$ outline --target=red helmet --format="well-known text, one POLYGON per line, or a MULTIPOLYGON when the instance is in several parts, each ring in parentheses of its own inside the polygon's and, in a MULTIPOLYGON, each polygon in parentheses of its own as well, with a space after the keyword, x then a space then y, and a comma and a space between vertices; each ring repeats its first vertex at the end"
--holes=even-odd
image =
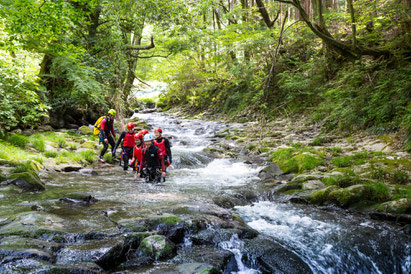
POLYGON ((131 122, 127 123, 127 127, 126 125, 127 129, 134 129, 134 124, 131 122))
POLYGON ((143 135, 140 131, 140 133, 138 133, 134 135, 134 139, 143 139, 143 135))
POLYGON ((156 132, 156 131, 162 133, 162 129, 161 128, 157 128, 153 131, 156 132))
POLYGON ((141 133, 145 135, 146 134, 150 132, 146 129, 142 129, 141 132, 141 133))

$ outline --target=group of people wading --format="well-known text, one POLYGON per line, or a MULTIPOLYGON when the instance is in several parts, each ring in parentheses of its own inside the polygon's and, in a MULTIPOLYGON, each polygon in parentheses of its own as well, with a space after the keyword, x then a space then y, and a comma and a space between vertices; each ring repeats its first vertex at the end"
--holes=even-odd
POLYGON ((107 150, 109 145, 111 146, 113 159, 116 159, 116 149, 121 146, 122 150, 120 164, 123 162, 123 169, 126 170, 130 167, 137 172, 137 178, 144 178, 148 181, 160 182, 161 178, 165 179, 166 175, 166 169, 172 162, 172 157, 169 140, 161 136, 163 132, 161 128, 154 129, 154 138, 147 129, 143 129, 139 132, 136 131, 133 122, 127 123, 127 130, 121 133, 119 139, 115 143, 115 133, 113 125, 116 110, 110 109, 107 116, 101 121, 99 134, 102 141, 103 145, 99 158, 99 162, 104 162, 103 157, 107 150))

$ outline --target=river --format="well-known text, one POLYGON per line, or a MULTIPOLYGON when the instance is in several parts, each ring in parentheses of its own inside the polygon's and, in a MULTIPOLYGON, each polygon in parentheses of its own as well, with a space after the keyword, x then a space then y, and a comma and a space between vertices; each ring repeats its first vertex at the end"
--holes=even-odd
MULTIPOLYGON (((180 206, 189 205, 213 205, 212 198, 219 195, 230 194, 243 190, 252 191, 257 190, 259 182, 258 173, 262 167, 239 160, 223 158, 214 158, 203 150, 215 141, 214 137, 216 133, 230 126, 219 122, 179 119, 163 113, 136 114, 153 127, 161 127, 165 136, 172 142, 173 164, 168 170, 166 182, 160 185, 148 184, 136 179, 132 171, 123 171, 120 166, 101 165, 97 170, 98 174, 92 176, 76 173, 63 173, 50 170, 42 174, 48 186, 45 191, 34 193, 15 193, 12 189, 2 188, 0 198, 1 213, 0 218, 4 219, 8 216, 16 216, 19 221, 0 226, 0 233, 23 227, 28 230, 33 227, 62 231, 66 237, 73 237, 54 251, 55 257, 46 264, 33 257, 29 258, 9 260, 15 255, 3 252, 2 261, 1 272, 31 273, 42 273, 56 265, 66 266, 91 264, 100 257, 124 236, 118 225, 122 220, 153 214, 165 214, 180 206), (100 201, 87 206, 74 206, 59 199, 67 194, 80 192, 88 193, 100 201), (79 239, 78 235, 89 235, 91 233, 104 235, 105 242, 98 237, 91 239, 84 238, 79 239)), ((373 221, 346 211, 329 208, 325 209, 266 200, 261 196, 258 201, 242 206, 235 207, 232 212, 238 215, 251 227, 293 253, 306 263, 313 273, 411 273, 410 238, 398 228, 382 222, 373 221)), ((234 236, 228 241, 219 242, 218 246, 231 252, 235 255, 236 264, 226 271, 240 273, 261 273, 256 262, 244 260, 243 242, 234 236)), ((157 262, 150 266, 142 268, 129 268, 126 273, 163 273, 175 268, 179 263, 172 260, 165 262, 157 262)), ((3 238, 0 243, 0 250, 10 242, 14 239, 3 238)), ((185 243, 181 248, 191 245, 190 235, 186 235, 185 243)), ((26 242, 27 247, 35 244, 26 242)))

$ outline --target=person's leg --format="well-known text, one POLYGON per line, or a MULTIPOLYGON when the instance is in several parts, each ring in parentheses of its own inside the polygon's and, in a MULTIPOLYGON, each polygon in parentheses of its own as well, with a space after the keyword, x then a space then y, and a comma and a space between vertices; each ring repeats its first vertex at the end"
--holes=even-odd
MULTIPOLYGON (((110 145, 111 147, 112 152, 114 148, 115 147, 115 143, 113 138, 110 134, 110 136, 107 137, 109 138, 107 138, 110 145)), ((113 159, 115 158, 115 154, 113 153, 112 153, 113 159)))
POLYGON ((123 147, 123 156, 124 164, 123 168, 124 170, 128 170, 129 164, 130 155, 132 154, 132 148, 128 147, 123 147))
POLYGON ((103 143, 103 149, 101 150, 100 157, 98 158, 103 159, 104 155, 106 152, 108 148, 108 144, 104 142, 103 143))

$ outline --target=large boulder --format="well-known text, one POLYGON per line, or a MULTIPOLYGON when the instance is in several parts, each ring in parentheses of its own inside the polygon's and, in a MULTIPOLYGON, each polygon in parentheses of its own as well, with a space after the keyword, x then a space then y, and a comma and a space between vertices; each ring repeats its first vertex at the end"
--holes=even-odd
POLYGON ((153 235, 143 239, 140 245, 137 250, 137 254, 142 257, 150 257, 155 260, 170 259, 176 255, 176 246, 163 235, 153 235))
POLYGON ((337 204, 338 206, 346 208, 353 204, 357 202, 360 202, 362 199, 367 197, 369 193, 369 189, 364 185, 360 184, 356 185, 354 185, 349 187, 335 190, 330 193, 328 199, 332 202, 337 204))
POLYGON ((127 236, 123 243, 120 243, 111 248, 102 256, 95 263, 107 271, 114 268, 126 261, 132 250, 136 250, 138 246, 142 243, 140 242, 149 234, 145 233, 134 233, 136 234, 131 234, 127 236))
POLYGON ((45 190, 45 186, 43 182, 39 179, 39 177, 29 172, 23 172, 21 173, 17 173, 10 175, 10 180, 5 182, 6 185, 14 185, 26 191, 40 191, 45 190))
POLYGON ((377 206, 377 212, 382 212, 398 214, 411 214, 411 199, 409 198, 403 198, 395 200, 386 202, 381 204, 377 206))
POLYGON ((258 270, 264 273, 312 273, 310 267, 301 259, 291 251, 283 247, 279 244, 265 237, 258 237, 250 240, 244 240, 244 254, 243 259, 245 259, 245 264, 249 266, 255 265, 256 262, 258 266, 258 270))

